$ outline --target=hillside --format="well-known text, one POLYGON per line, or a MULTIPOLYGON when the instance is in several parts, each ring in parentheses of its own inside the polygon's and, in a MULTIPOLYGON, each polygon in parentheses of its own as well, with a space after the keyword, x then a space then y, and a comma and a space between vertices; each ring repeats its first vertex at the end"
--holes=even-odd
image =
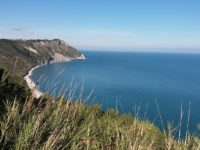
POLYGON ((19 77, 21 77, 25 76, 32 67, 43 63, 47 63, 53 61, 63 61, 75 58, 79 58, 83 57, 81 53, 76 49, 69 45, 65 42, 61 40, 57 39, 51 40, 16 40, 0 39, 0 67, 7 68, 10 73, 15 75, 19 77))

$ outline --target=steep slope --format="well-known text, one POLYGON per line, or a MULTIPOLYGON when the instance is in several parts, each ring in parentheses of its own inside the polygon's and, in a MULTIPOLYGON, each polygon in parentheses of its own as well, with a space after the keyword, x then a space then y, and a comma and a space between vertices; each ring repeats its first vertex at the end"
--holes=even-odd
POLYGON ((65 42, 61 40, 57 39, 51 40, 16 40, 0 39, 0 67, 6 68, 11 74, 15 73, 14 74, 19 77, 23 77, 32 67, 43 63, 49 63, 53 61, 66 61, 70 59, 80 59, 85 57, 76 49, 72 47, 65 42))

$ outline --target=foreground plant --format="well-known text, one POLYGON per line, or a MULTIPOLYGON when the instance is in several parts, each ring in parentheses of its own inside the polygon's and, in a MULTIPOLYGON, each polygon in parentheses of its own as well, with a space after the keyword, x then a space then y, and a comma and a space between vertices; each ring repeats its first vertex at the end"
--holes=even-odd
POLYGON ((117 111, 111 109, 106 112, 102 112, 100 106, 98 105, 87 106, 80 102, 66 101, 62 98, 55 100, 45 97, 36 103, 33 98, 27 98, 27 100, 23 106, 15 100, 13 103, 6 103, 6 112, 0 120, 0 147, 3 149, 15 149, 19 150, 26 149, 42 149, 46 150, 61 149, 74 149, 72 150, 81 149, 196 149, 200 149, 200 140, 196 137, 188 136, 186 140, 174 140, 173 135, 166 131, 167 134, 163 134, 159 129, 152 124, 146 121, 141 121, 129 115, 118 114, 117 111))

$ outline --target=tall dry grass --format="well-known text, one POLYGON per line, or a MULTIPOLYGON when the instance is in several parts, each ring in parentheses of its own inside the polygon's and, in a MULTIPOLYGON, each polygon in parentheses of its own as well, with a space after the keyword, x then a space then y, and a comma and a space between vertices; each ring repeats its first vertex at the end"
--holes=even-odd
POLYGON ((156 127, 152 124, 146 121, 140 121, 139 119, 128 114, 118 114, 118 112, 112 109, 105 112, 102 112, 99 105, 86 106, 86 105, 78 101, 74 102, 70 101, 66 101, 62 98, 53 101, 50 97, 45 97, 38 102, 36 104, 32 98, 27 98, 26 103, 22 106, 15 100, 11 103, 6 103, 6 112, 0 121, 0 147, 3 149, 15 149, 19 150, 32 149, 42 149, 46 150, 61 149, 70 149, 74 150, 83 149, 120 149, 142 149, 166 149, 170 150, 175 149, 181 150, 192 149, 196 150, 200 149, 200 142, 199 138, 189 135, 188 134, 186 140, 175 140, 173 136, 173 127, 169 125, 169 130, 165 132, 165 135, 156 127))

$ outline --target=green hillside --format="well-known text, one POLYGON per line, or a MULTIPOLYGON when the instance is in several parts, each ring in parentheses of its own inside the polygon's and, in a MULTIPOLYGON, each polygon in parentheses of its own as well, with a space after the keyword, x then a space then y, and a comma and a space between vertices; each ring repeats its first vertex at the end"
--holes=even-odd
POLYGON ((64 56, 71 58, 76 58, 82 56, 80 52, 63 41, 58 39, 50 40, 16 40, 0 39, 0 66, 7 69, 10 73, 16 75, 14 76, 22 77, 26 75, 31 68, 42 63, 47 62, 50 57, 54 57, 54 54, 57 53, 64 56))

